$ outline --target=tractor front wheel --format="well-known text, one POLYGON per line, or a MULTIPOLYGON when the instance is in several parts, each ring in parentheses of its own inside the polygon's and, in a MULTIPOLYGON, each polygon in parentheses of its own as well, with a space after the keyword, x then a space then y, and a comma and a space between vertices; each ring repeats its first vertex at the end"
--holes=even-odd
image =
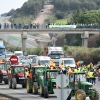
POLYGON ((41 83, 40 86, 40 94, 42 98, 44 96, 43 91, 43 87, 41 83))
POLYGON ((35 83, 34 81, 32 90, 33 94, 38 94, 38 85, 36 81, 35 83))
POLYGON ((46 86, 44 86, 44 92, 43 90, 44 94, 44 97, 47 98, 48 98, 49 94, 48 91, 48 87, 46 86))
POLYGON ((17 85, 16 87, 17 83, 16 78, 13 78, 12 81, 12 88, 15 89, 16 89, 17 85))
POLYGON ((90 100, 99 100, 99 92, 95 89, 91 89, 95 92, 95 96, 90 96, 90 98, 89 96, 90 100))
POLYGON ((85 100, 86 98, 86 93, 82 90, 80 89, 76 91, 75 96, 76 100, 85 100))

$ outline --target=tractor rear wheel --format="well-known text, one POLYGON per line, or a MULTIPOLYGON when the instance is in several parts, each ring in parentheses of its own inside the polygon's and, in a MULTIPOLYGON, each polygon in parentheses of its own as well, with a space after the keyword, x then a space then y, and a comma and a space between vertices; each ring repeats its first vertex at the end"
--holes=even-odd
POLYGON ((29 79, 28 77, 26 85, 27 93, 32 93, 32 89, 30 89, 29 83, 29 79))
POLYGON ((78 89, 75 94, 75 96, 76 100, 85 100, 86 98, 86 94, 83 90, 79 89, 78 89))
POLYGON ((38 94, 38 86, 37 82, 34 82, 33 84, 32 91, 34 94, 38 94))
POLYGON ((26 88, 26 84, 24 82, 22 85, 22 88, 26 88))
POLYGON ((15 89, 16 89, 17 85, 17 83, 16 78, 12 78, 12 88, 15 89))
POLYGON ((48 91, 48 87, 46 86, 44 86, 44 92, 43 90, 44 94, 44 97, 47 98, 48 98, 49 94, 48 91))
POLYGON ((8 80, 3 82, 6 84, 8 84, 8 80))
POLYGON ((42 98, 44 96, 43 91, 43 87, 41 83, 39 89, 40 87, 40 94, 42 98))
POLYGON ((8 81, 9 88, 11 89, 12 87, 12 80, 10 78, 8 81))
POLYGON ((89 100, 99 100, 99 92, 95 89, 91 89, 95 92, 95 96, 94 97, 92 96, 88 97, 91 99, 89 100))

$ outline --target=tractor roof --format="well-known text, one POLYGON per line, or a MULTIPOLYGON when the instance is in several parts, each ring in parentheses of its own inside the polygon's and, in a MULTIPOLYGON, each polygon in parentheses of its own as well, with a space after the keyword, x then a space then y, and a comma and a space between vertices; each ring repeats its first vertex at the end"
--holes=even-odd
POLYGON ((46 66, 33 66, 33 68, 49 68, 46 66))

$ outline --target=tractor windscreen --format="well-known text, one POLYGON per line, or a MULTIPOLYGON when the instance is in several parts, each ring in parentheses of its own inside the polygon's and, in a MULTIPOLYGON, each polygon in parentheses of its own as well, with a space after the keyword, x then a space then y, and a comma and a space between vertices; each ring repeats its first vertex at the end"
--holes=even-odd
POLYGON ((4 64, 0 64, 0 70, 1 70, 4 69, 2 70, 7 70, 7 66, 4 64))
POLYGON ((15 67, 14 70, 15 73, 22 72, 24 73, 25 70, 23 66, 17 66, 19 67, 15 67))
POLYGON ((86 82, 86 75, 84 74, 76 74, 75 77, 75 81, 86 82))
POLYGON ((47 72, 48 78, 56 78, 58 74, 58 72, 47 72))

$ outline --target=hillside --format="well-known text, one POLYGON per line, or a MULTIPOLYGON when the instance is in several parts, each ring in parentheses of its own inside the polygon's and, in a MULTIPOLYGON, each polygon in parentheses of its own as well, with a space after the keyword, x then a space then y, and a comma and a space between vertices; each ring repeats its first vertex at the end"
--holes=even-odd
MULTIPOLYGON (((100 0, 83 0, 85 1, 81 0, 50 0, 53 2, 51 2, 54 6, 54 8, 52 16, 53 16, 57 19, 60 19, 67 18, 74 13, 75 13, 75 11, 79 8, 86 10, 94 10, 94 9, 96 10, 100 8, 100 0)), ((28 22, 28 23, 32 21, 32 20, 36 18, 36 17, 40 11, 42 9, 43 9, 44 4, 44 0, 28 0, 28 2, 25 2, 22 6, 22 7, 14 11, 15 10, 10 10, 12 11, 8 12, 9 16, 10 14, 13 15, 14 21, 14 22, 18 23, 16 22, 21 22, 25 23, 28 22)))

